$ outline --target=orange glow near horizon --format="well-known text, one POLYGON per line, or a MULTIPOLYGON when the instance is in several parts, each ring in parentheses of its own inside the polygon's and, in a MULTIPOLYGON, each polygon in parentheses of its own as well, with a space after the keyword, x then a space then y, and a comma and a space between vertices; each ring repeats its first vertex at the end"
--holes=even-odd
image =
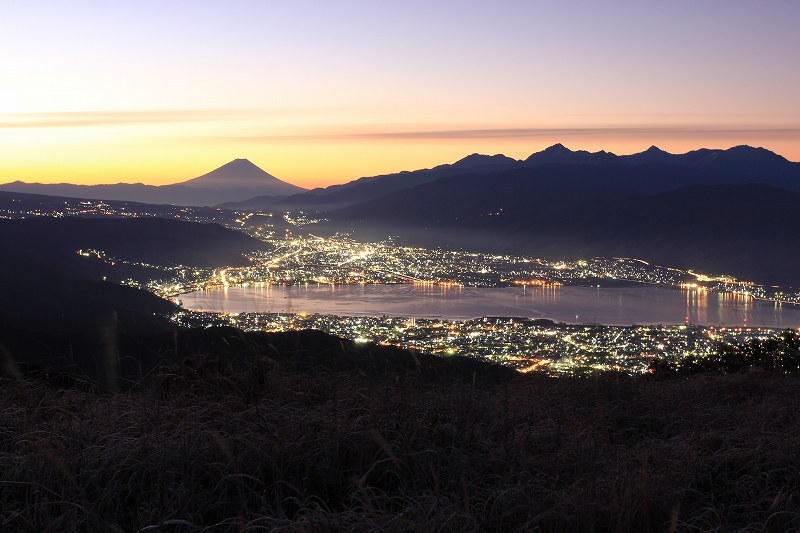
POLYGON ((133 137, 124 132, 107 132, 105 128, 77 128, 86 131, 85 137, 65 135, 70 128, 66 127, 33 135, 33 128, 22 132, 30 136, 30 142, 11 141, 8 129, 0 129, 0 142, 6 141, 0 171, 0 183, 18 180, 28 182, 92 184, 126 182, 158 185, 181 182, 204 174, 235 158, 246 158, 279 179, 307 188, 323 187, 363 177, 431 167, 456 161, 472 153, 503 154, 520 160, 559 141, 572 150, 606 150, 621 155, 639 152, 653 145, 672 153, 681 153, 700 148, 726 148, 744 143, 767 148, 793 161, 800 161, 800 142, 778 134, 752 135, 748 138, 741 134, 713 135, 659 136, 653 133, 643 138, 622 134, 595 136, 563 132, 561 136, 544 138, 537 136, 482 138, 413 138, 355 137, 350 134, 259 139, 216 140, 159 138, 156 132, 147 131, 148 139, 133 137))

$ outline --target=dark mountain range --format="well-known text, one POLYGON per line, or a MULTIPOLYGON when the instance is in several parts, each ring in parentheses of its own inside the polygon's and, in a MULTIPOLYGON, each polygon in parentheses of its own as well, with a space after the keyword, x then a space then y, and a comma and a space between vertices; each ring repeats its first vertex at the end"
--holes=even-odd
POLYGON ((762 183, 800 192, 800 163, 794 163, 765 149, 740 146, 724 150, 701 149, 683 154, 670 154, 654 146, 638 154, 619 156, 609 152, 572 151, 559 143, 520 161, 501 155, 490 156, 473 154, 455 163, 415 171, 361 178, 348 183, 280 198, 266 196, 253 198, 243 202, 224 204, 223 207, 245 209, 297 209, 327 211, 342 209, 421 185, 447 178, 460 179, 465 176, 481 176, 487 189, 510 172, 515 172, 518 179, 545 179, 553 182, 569 176, 563 186, 565 190, 602 190, 606 188, 612 194, 652 193, 694 184, 729 184, 762 183), (609 178, 614 183, 606 187, 609 178))
MULTIPOLYGON (((644 162, 637 164, 577 164, 544 165, 493 173, 489 175, 471 173, 442 178, 432 182, 415 186, 340 210, 338 214, 348 219, 370 219, 375 217, 400 223, 412 221, 427 225, 448 222, 467 224, 473 219, 486 223, 496 211, 519 205, 522 213, 528 213, 531 209, 560 212, 565 206, 552 203, 558 201, 572 202, 583 199, 620 199, 634 195, 645 195, 665 192, 692 185, 729 185, 762 184, 800 192, 800 165, 783 160, 773 169, 767 163, 761 171, 757 165, 745 165, 742 160, 760 160, 764 154, 747 151, 743 154, 731 153, 733 149, 722 153, 689 153, 681 165, 658 162, 644 162)), ((776 162, 772 157, 764 157, 769 161, 776 162)))
POLYGON ((644 164, 662 163, 682 167, 700 168, 717 173, 728 172, 737 175, 757 175, 768 174, 774 177, 797 176, 800 171, 800 164, 790 162, 781 156, 763 148, 756 148, 748 146, 738 146, 725 150, 704 148, 681 154, 671 154, 653 145, 642 153, 619 156, 606 151, 590 152, 582 150, 572 151, 559 143, 540 152, 534 153, 521 163, 521 166, 530 167, 561 165, 615 165, 636 166, 644 164))
POLYGON ((20 181, 0 185, 0 190, 16 192, 70 197, 141 202, 155 204, 195 205, 202 206, 244 200, 261 195, 284 196, 299 193, 305 189, 282 181, 267 173, 246 159, 236 159, 205 175, 181 183, 159 186, 144 185, 140 183, 131 184, 127 183, 92 185, 24 183, 20 181))
MULTIPOLYGON (((134 201, 154 204, 213 205, 234 209, 271 209, 334 211, 437 180, 471 174, 492 176, 511 171, 529 171, 562 167, 595 167, 605 169, 605 174, 613 174, 621 167, 637 168, 640 172, 629 181, 645 183, 636 185, 627 192, 666 190, 690 184, 763 183, 792 190, 800 190, 800 163, 793 163, 765 149, 740 146, 725 150, 702 149, 682 154, 670 154, 655 147, 638 154, 620 156, 607 152, 572 151, 559 143, 520 161, 499 154, 492 156, 473 154, 453 163, 427 169, 361 178, 345 184, 307 191, 274 178, 245 159, 237 159, 203 176, 177 184, 161 186, 134 184, 99 185, 43 184, 15 182, 0 186, 0 190, 57 196, 134 201), (650 188, 652 165, 662 165, 671 169, 667 185, 650 188)), ((637 172, 625 172, 629 177, 637 172)), ((656 173, 665 174, 664 168, 656 173)))

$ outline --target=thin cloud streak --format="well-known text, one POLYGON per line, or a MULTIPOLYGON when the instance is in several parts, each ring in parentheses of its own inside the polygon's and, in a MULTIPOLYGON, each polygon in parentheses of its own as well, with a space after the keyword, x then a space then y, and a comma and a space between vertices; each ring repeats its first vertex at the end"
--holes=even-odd
POLYGON ((131 125, 191 122, 207 122, 237 120, 257 121, 279 117, 283 119, 297 119, 297 117, 323 117, 357 113, 374 113, 384 108, 364 106, 359 107, 335 106, 293 106, 295 107, 238 109, 234 108, 204 109, 172 109, 81 111, 68 111, 0 114, 0 129, 53 128, 131 125))
POLYGON ((245 118, 253 116, 255 112, 251 110, 242 110, 176 109, 172 110, 99 111, 52 112, 40 113, 24 113, 0 115, 0 129, 47 128, 57 128, 157 124, 187 122, 220 121, 245 118))
POLYGON ((493 139, 604 136, 655 136, 688 137, 701 135, 726 136, 736 137, 754 135, 787 138, 800 137, 800 127, 777 127, 762 126, 730 127, 658 126, 617 126, 611 127, 541 128, 506 128, 383 132, 329 133, 296 134, 292 135, 236 136, 224 138, 230 141, 240 142, 249 141, 296 141, 300 142, 366 140, 452 140, 475 139, 493 139))

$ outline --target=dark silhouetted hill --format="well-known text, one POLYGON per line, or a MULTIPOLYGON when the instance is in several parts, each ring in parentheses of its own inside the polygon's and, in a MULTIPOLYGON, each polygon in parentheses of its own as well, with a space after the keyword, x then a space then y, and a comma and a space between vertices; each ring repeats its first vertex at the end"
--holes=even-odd
POLYGON ((265 248, 265 244, 242 233, 231 230, 216 224, 204 224, 157 218, 88 218, 72 217, 62 218, 41 217, 21 220, 0 220, 0 244, 5 250, 39 252, 73 255, 79 249, 90 248, 103 251, 115 258, 161 265, 176 264, 192 266, 235 266, 247 264, 243 254, 265 248))
POLYGON ((201 361, 207 361, 209 356, 242 369, 252 368, 254 363, 264 363, 318 375, 325 375, 337 372, 350 372, 377 377, 412 375, 423 381, 436 381, 459 380, 470 383, 475 377, 483 383, 509 380, 518 375, 515 370, 497 364, 461 356, 444 357, 372 343, 359 344, 318 330, 287 331, 274 333, 258 332, 246 332, 230 327, 211 328, 180 330, 175 338, 162 335, 159 341, 164 349, 171 350, 176 346, 178 351, 172 359, 182 361, 187 357, 202 354, 201 361))
MULTIPOLYGON (((18 362, 33 363, 105 379, 105 369, 113 370, 113 374, 132 375, 156 359, 120 360, 117 344, 120 338, 151 334, 172 328, 167 317, 178 309, 175 305, 148 292, 102 280, 105 264, 56 249, 39 248, 33 249, 7 248, 7 242, 3 244, 6 258, 0 264, 0 325, 0 353, 18 362)), ((0 236, 5 236, 9 225, 3 224, 0 236)))
POLYGON ((82 373, 98 376, 110 360, 124 369, 115 371, 128 376, 158 361, 157 352, 147 352, 139 357, 118 360, 116 346, 122 337, 134 339, 160 331, 174 329, 167 317, 177 309, 175 305, 148 292, 104 281, 104 277, 120 279, 119 266, 112 266, 103 261, 78 255, 76 250, 90 248, 103 251, 115 258, 154 264, 179 264, 197 266, 225 266, 245 263, 243 253, 257 249, 264 244, 245 235, 214 224, 201 224, 153 218, 100 219, 42 217, 22 220, 0 220, 0 247, 4 252, 0 268, 0 343, 17 361, 42 362, 61 368, 76 368, 82 373))
MULTIPOLYGON (((543 169, 541 180, 528 179, 517 171, 496 177, 492 187, 487 189, 482 176, 462 177, 458 180, 441 180, 343 210, 339 217, 351 220, 354 227, 362 226, 391 228, 392 234, 409 235, 423 244, 447 243, 478 249, 573 257, 602 256, 630 256, 674 266, 732 274, 746 279, 795 285, 800 284, 800 249, 796 244, 800 229, 800 218, 794 215, 800 194, 766 185, 693 185, 654 194, 624 194, 620 184, 632 183, 635 176, 620 166, 619 172, 598 177, 595 184, 572 190, 571 180, 582 182, 591 171, 585 167, 572 167, 571 172, 561 169, 556 177, 543 169)), ((653 165, 650 177, 656 181, 669 178, 669 170, 653 165)))

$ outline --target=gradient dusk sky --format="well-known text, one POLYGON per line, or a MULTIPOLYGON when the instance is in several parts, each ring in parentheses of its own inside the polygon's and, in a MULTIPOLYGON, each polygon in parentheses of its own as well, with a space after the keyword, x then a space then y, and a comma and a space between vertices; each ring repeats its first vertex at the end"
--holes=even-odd
POLYGON ((519 159, 559 141, 571 148, 633 153, 654 144, 673 152, 747 144, 769 148, 792 160, 800 161, 800 1, 448 1, 335 1, 201 1, 74 2, 4 1, 0 7, 0 180, 88 183, 130 181, 161 184, 192 178, 237 157, 245 157, 279 178, 305 187, 327 185, 370 175, 449 163, 471 153, 502 153, 519 159))

